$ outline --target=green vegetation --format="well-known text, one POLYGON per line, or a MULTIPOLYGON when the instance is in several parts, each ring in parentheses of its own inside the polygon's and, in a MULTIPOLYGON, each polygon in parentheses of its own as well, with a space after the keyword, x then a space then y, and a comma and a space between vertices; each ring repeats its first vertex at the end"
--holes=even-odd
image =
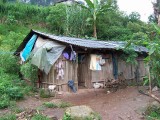
MULTIPOLYGON (((88 38, 92 39, 94 37, 101 40, 105 40, 126 41, 130 40, 134 43, 138 45, 142 45, 146 46, 149 50, 149 55, 146 59, 147 63, 149 63, 151 75, 151 79, 154 81, 153 84, 160 86, 160 64, 159 60, 160 56, 160 44, 159 40, 160 36, 160 32, 159 28, 149 23, 145 23, 140 20, 140 15, 136 12, 134 12, 129 15, 127 15, 119 10, 117 5, 116 0, 110 1, 104 5, 102 0, 99 4, 96 0, 92 4, 90 0, 86 0, 88 8, 81 5, 75 4, 57 4, 53 6, 40 6, 28 4, 24 4, 19 2, 11 3, 6 0, 0 1, 0 108, 6 108, 11 106, 13 100, 19 100, 24 98, 26 94, 30 92, 32 86, 27 86, 25 82, 21 79, 26 78, 30 79, 33 83, 37 80, 37 76, 32 74, 36 74, 37 70, 34 66, 31 66, 29 62, 21 66, 18 64, 19 59, 13 55, 14 52, 31 29, 35 29, 43 32, 47 32, 59 35, 71 36, 73 37, 88 38)), ((128 49, 126 49, 126 55, 130 54, 131 56, 123 59, 133 63, 133 59, 138 55, 133 53, 128 49)), ((70 106, 68 103, 63 103, 57 105, 59 107, 62 108, 70 106)), ((43 90, 40 90, 40 95, 43 97, 48 97, 43 90)), ((49 103, 43 104, 47 107, 55 107, 56 105, 49 103)), ((42 115, 36 115, 32 120, 41 119, 42 115)), ((34 0, 32 0, 32 4, 36 4, 34 0)), ((66 116, 66 120, 70 117, 66 116)), ((41 3, 44 1, 40 1, 41 3)))
POLYGON ((44 89, 40 89, 39 93, 41 98, 46 98, 50 97, 49 91, 44 89))
POLYGON ((57 103, 59 104, 49 102, 45 102, 43 105, 48 108, 64 108, 72 106, 70 103, 62 101, 63 102, 57 103))
POLYGON ((45 102, 43 105, 48 108, 57 108, 59 106, 57 104, 48 102, 45 102))
POLYGON ((64 108, 72 106, 70 103, 62 101, 58 106, 60 107, 58 108, 64 108))
POLYGON ((159 120, 160 118, 160 108, 154 106, 150 107, 152 106, 148 107, 145 113, 146 115, 146 120, 159 120))
POLYGON ((6 114, 2 116, 1 115, 0 120, 16 120, 16 115, 14 114, 6 114))

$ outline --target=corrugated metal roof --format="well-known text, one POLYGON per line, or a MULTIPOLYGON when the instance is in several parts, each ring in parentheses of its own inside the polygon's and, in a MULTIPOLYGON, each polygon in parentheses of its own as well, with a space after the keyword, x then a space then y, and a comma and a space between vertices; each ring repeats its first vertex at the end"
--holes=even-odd
MULTIPOLYGON (((65 43, 78 46, 87 48, 100 49, 120 49, 125 47, 126 43, 127 42, 119 41, 100 41, 94 40, 84 39, 71 37, 57 36, 41 32, 33 30, 31 31, 33 32, 49 38, 53 40, 54 40, 65 43)), ((148 52, 147 48, 146 48, 142 46, 134 46, 134 50, 138 52, 148 52)))

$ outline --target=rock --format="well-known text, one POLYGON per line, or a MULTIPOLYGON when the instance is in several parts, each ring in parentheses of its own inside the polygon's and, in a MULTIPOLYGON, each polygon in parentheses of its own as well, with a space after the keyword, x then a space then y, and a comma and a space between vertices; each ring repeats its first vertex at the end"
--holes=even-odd
POLYGON ((152 89, 153 92, 158 91, 159 88, 156 86, 152 89))
POLYGON ((70 115, 71 117, 82 120, 83 119, 86 117, 88 117, 92 115, 92 113, 94 113, 92 109, 90 107, 83 105, 81 106, 75 106, 67 108, 65 113, 70 115))
POLYGON ((135 110, 136 113, 140 115, 144 115, 146 110, 147 110, 147 107, 149 106, 145 106, 141 107, 135 110))
POLYGON ((160 103, 156 101, 154 101, 151 103, 150 104, 151 107, 155 107, 160 108, 160 103))

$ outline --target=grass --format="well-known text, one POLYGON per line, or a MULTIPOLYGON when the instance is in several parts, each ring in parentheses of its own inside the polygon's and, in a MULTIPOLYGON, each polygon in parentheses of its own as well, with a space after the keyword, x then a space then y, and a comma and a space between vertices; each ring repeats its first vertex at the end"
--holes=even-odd
POLYGON ((45 102, 43 105, 48 108, 58 108, 58 105, 54 103, 49 102, 45 102))
POLYGON ((58 104, 50 102, 47 102, 43 103, 44 106, 48 108, 64 108, 72 106, 70 103, 62 101, 63 102, 61 102, 58 104))
POLYGON ((62 101, 58 106, 60 107, 58 108, 64 108, 72 106, 71 103, 66 102, 62 101))
POLYGON ((14 114, 6 114, 2 116, 0 116, 0 120, 16 120, 16 115, 14 114))

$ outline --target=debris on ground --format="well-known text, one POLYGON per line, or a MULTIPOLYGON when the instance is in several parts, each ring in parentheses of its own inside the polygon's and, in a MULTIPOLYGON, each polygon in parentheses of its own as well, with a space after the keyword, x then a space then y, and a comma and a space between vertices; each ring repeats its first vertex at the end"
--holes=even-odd
POLYGON ((159 89, 156 85, 152 90, 152 92, 158 91, 159 89))

